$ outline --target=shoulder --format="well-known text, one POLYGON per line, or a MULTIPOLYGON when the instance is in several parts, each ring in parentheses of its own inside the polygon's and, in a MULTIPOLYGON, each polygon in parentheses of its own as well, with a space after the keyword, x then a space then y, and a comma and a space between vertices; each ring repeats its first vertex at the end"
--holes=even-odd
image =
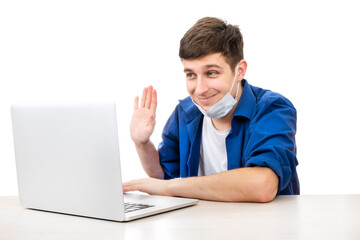
POLYGON ((278 108, 287 109, 291 110, 296 111, 295 107, 294 106, 290 100, 281 94, 273 91, 251 86, 252 89, 256 98, 256 112, 261 111, 265 111, 270 108, 271 109, 276 109, 278 108))
POLYGON ((250 119, 251 129, 254 127, 258 127, 262 128, 266 127, 269 129, 276 129, 276 126, 290 125, 293 129, 296 124, 297 114, 296 110, 294 106, 288 98, 279 93, 265 89, 260 88, 256 87, 250 85, 249 87, 255 99, 252 113, 250 119))

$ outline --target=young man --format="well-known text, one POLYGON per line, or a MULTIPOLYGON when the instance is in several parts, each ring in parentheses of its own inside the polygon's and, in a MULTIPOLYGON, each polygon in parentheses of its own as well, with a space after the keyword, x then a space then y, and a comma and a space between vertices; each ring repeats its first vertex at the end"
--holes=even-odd
POLYGON ((183 64, 186 77, 186 86, 190 96, 180 101, 165 126, 162 135, 163 139, 157 150, 150 140, 155 124, 157 101, 157 94, 152 86, 145 88, 139 105, 139 97, 135 98, 134 112, 130 127, 131 137, 134 142, 143 167, 150 178, 131 181, 124 184, 124 192, 139 190, 150 194, 186 197, 219 201, 270 202, 279 194, 299 194, 299 183, 296 170, 297 163, 295 138, 296 128, 296 111, 291 102, 279 94, 250 85, 244 78, 248 66, 243 56, 243 39, 238 27, 226 23, 220 19, 207 17, 200 20, 185 34, 180 43, 179 55, 183 64))

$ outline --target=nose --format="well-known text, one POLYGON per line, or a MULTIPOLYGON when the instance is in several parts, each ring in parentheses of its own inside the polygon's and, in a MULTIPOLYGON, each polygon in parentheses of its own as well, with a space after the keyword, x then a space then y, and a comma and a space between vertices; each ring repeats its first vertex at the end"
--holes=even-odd
POLYGON ((195 93, 197 96, 201 96, 206 94, 206 93, 209 89, 208 84, 207 86, 207 82, 205 78, 201 76, 199 76, 197 80, 196 85, 195 93))

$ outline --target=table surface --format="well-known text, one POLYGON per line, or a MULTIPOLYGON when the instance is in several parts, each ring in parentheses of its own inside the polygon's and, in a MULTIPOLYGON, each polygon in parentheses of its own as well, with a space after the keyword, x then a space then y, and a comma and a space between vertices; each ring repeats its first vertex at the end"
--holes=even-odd
POLYGON ((49 240, 56 239, 133 239, 180 239, 184 240, 197 239, 288 239, 360 239, 360 195, 302 195, 298 196, 279 196, 272 202, 263 204, 259 203, 229 203, 205 201, 200 201, 197 205, 125 223, 116 222, 25 209, 18 204, 18 197, 0 197, 0 239, 8 240, 17 239, 45 239, 49 240))

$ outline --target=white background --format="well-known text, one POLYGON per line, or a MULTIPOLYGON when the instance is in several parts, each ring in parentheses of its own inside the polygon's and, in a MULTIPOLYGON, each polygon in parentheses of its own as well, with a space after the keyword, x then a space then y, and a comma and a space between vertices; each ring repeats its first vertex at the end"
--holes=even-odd
POLYGON ((160 140, 161 130, 179 100, 186 97, 185 80, 178 54, 179 42, 185 32, 200 18, 206 16, 215 16, 226 20, 230 23, 239 25, 245 40, 245 57, 249 64, 246 78, 251 84, 279 92, 290 99, 298 110, 298 130, 297 139, 299 164, 298 169, 302 194, 317 194, 360 193, 359 154, 360 115, 358 90, 360 54, 359 9, 354 1, 242 1, 238 0, 204 1, 155 1, 59 0, 10 0, 0 0, 0 195, 17 195, 17 184, 11 127, 10 106, 12 102, 66 100, 115 100, 118 104, 120 146, 124 180, 145 176, 129 136, 129 123, 131 118, 134 96, 141 94, 142 87, 152 84, 158 91, 159 102, 157 116, 157 124, 152 140, 157 145, 160 140))

